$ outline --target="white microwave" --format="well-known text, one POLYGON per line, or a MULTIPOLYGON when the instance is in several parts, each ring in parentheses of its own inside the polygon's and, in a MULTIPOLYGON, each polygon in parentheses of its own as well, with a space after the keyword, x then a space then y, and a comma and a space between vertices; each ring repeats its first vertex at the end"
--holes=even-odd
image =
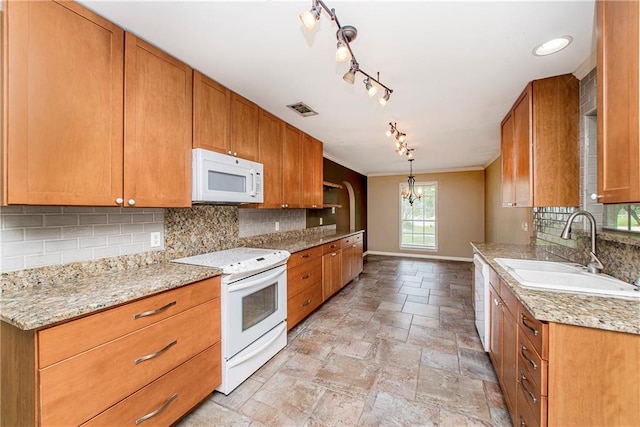
POLYGON ((263 164, 207 150, 199 148, 192 150, 192 199, 193 203, 227 204, 262 203, 264 199, 263 190, 263 164))

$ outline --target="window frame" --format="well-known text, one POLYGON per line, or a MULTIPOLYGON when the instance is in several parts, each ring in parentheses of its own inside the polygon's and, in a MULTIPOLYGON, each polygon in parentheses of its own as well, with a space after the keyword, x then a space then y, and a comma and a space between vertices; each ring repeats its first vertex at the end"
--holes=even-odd
POLYGON ((434 190, 434 200, 433 204, 434 212, 434 217, 433 221, 434 225, 434 247, 415 244, 403 244, 403 219, 402 212, 404 203, 408 204, 408 201, 402 197, 402 189, 408 187, 408 182, 404 181, 399 183, 399 203, 400 203, 398 211, 399 219, 398 223, 399 229, 399 248, 407 250, 438 251, 438 242, 439 244, 438 233, 439 229, 438 224, 438 181, 427 181, 415 182, 414 189, 423 186, 433 186, 434 190))

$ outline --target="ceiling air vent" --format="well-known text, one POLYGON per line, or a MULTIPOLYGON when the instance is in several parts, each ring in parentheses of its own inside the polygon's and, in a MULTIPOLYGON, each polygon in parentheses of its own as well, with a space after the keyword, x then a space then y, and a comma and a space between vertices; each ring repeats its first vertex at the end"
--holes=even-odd
POLYGON ((289 105, 286 106, 296 112, 303 117, 307 117, 317 115, 318 113, 313 110, 308 106, 302 102, 301 102, 289 105))

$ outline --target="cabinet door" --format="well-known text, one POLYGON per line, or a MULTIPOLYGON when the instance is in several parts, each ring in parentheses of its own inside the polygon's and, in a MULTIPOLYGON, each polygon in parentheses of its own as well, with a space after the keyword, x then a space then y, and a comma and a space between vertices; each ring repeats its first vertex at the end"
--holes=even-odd
POLYGON ((489 353, 493 363, 499 381, 502 377, 502 362, 503 358, 502 353, 502 320, 501 309, 502 301, 493 287, 490 287, 489 291, 490 303, 490 328, 489 349, 489 353))
POLYGON ((355 244, 354 255, 354 260, 353 264, 354 268, 353 275, 355 279, 359 274, 363 272, 363 243, 361 240, 355 244))
POLYGON ((517 350, 518 346, 517 335, 517 331, 518 327, 515 318, 503 304, 501 311, 502 315, 502 333, 503 337, 502 348, 502 373, 503 391, 506 401, 509 406, 511 413, 515 413, 516 405, 517 379, 518 372, 517 365, 517 350))
POLYGON ((599 201, 603 203, 636 202, 640 201, 639 79, 639 58, 640 16, 638 1, 597 1, 597 53, 598 151, 598 194, 602 195, 599 201))
POLYGON ((314 187, 315 181, 315 173, 314 169, 315 165, 314 158, 314 146, 312 137, 303 133, 301 141, 301 147, 302 157, 301 162, 302 168, 302 206, 308 208, 315 208, 315 191, 314 187))
POLYGON ((124 160, 125 178, 125 206, 156 207, 191 207, 191 157, 192 135, 192 69, 179 61, 131 34, 127 33, 125 53, 125 156, 124 160))
POLYGON ((515 206, 520 207, 532 207, 531 155, 530 150, 532 140, 531 135, 531 85, 529 85, 516 104, 513 110, 514 126, 515 172, 515 206))
POLYGON ((325 301, 340 289, 342 277, 342 261, 341 250, 327 253, 322 257, 323 273, 323 282, 322 289, 323 301, 325 301))
POLYGON ((194 71, 193 99, 194 103, 193 148, 201 148, 228 154, 231 149, 230 131, 231 127, 231 92, 223 86, 197 71, 194 71))
POLYGON ((264 202, 258 206, 264 208, 278 208, 282 207, 283 201, 283 148, 284 122, 278 118, 261 109, 259 115, 259 150, 258 161, 264 164, 263 182, 264 196, 264 202))
POLYGON ((353 272, 354 270, 354 261, 355 247, 350 243, 347 247, 342 248, 342 273, 341 286, 345 286, 348 282, 352 280, 354 276, 353 272))
POLYGON ((122 197, 123 97, 124 32, 118 27, 74 2, 32 1, 5 2, 5 42, 6 72, 4 84, 7 105, 4 109, 7 136, 6 140, 7 176, 5 202, 12 204, 116 206, 116 198, 122 197))
POLYGON ((323 208, 323 143, 316 139, 312 138, 312 146, 314 169, 314 177, 312 187, 313 185, 314 201, 313 203, 316 207, 323 208))
POLYGON ((257 161, 258 155, 259 125, 259 107, 255 104, 235 93, 231 93, 231 117, 232 121, 231 130, 231 141, 232 155, 245 159, 253 161, 257 161))
POLYGON ((515 156, 513 136, 514 119, 511 111, 501 124, 501 170, 502 174, 501 181, 502 206, 513 206, 515 199, 515 156))
POLYGON ((283 197, 286 207, 302 207, 301 185, 302 184, 300 163, 301 159, 301 147, 302 133, 297 129, 287 124, 285 131, 283 158, 283 197))

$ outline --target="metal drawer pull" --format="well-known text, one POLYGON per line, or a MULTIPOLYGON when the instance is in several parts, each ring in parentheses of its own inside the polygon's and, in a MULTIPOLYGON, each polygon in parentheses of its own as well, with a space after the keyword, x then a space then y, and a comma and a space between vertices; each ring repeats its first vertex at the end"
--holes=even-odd
POLYGON ((172 301, 163 306, 156 309, 139 313, 138 313, 133 316, 134 320, 136 320, 140 318, 150 316, 161 312, 175 305, 176 305, 176 301, 172 301))
POLYGON ((178 393, 175 393, 169 397, 162 405, 153 411, 139 418, 135 421, 135 424, 138 425, 147 420, 157 415, 163 411, 170 403, 178 397, 178 393))
POLYGON ((521 371, 520 373, 520 382, 521 386, 523 389, 528 395, 534 404, 537 403, 537 399, 535 396, 529 389, 525 384, 525 383, 527 379, 521 371))
POLYGON ((535 335, 533 336, 537 336, 539 332, 538 330, 531 326, 526 323, 526 319, 527 319, 524 314, 521 313, 520 315, 521 319, 521 323, 527 328, 535 335))
POLYGON ((300 257, 302 258, 309 258, 310 256, 310 254, 305 254, 300 257))
POLYGON ((334 253, 331 254, 332 257, 334 257, 338 254, 334 252, 334 253))
POLYGON ((302 280, 305 280, 311 277, 311 273, 310 275, 309 273, 301 277, 302 280))
POLYGON ((519 421, 519 426, 522 427, 526 427, 526 424, 523 418, 520 415, 519 419, 520 423, 519 421))
POLYGON ((309 299, 305 301, 301 306, 302 307, 308 306, 312 301, 312 299, 309 299))
POLYGON ((167 351, 168 349, 177 344, 178 340, 174 340, 161 349, 155 352, 141 357, 135 360, 134 363, 136 365, 143 362, 161 355, 163 353, 167 351))
POLYGON ((526 347, 523 345, 521 345, 521 354, 524 359, 528 362, 529 362, 533 369, 537 369, 537 364, 530 358, 526 355, 526 347))
POLYGON ((503 303, 502 302, 497 300, 496 298, 493 299, 494 305, 499 306, 503 303))

